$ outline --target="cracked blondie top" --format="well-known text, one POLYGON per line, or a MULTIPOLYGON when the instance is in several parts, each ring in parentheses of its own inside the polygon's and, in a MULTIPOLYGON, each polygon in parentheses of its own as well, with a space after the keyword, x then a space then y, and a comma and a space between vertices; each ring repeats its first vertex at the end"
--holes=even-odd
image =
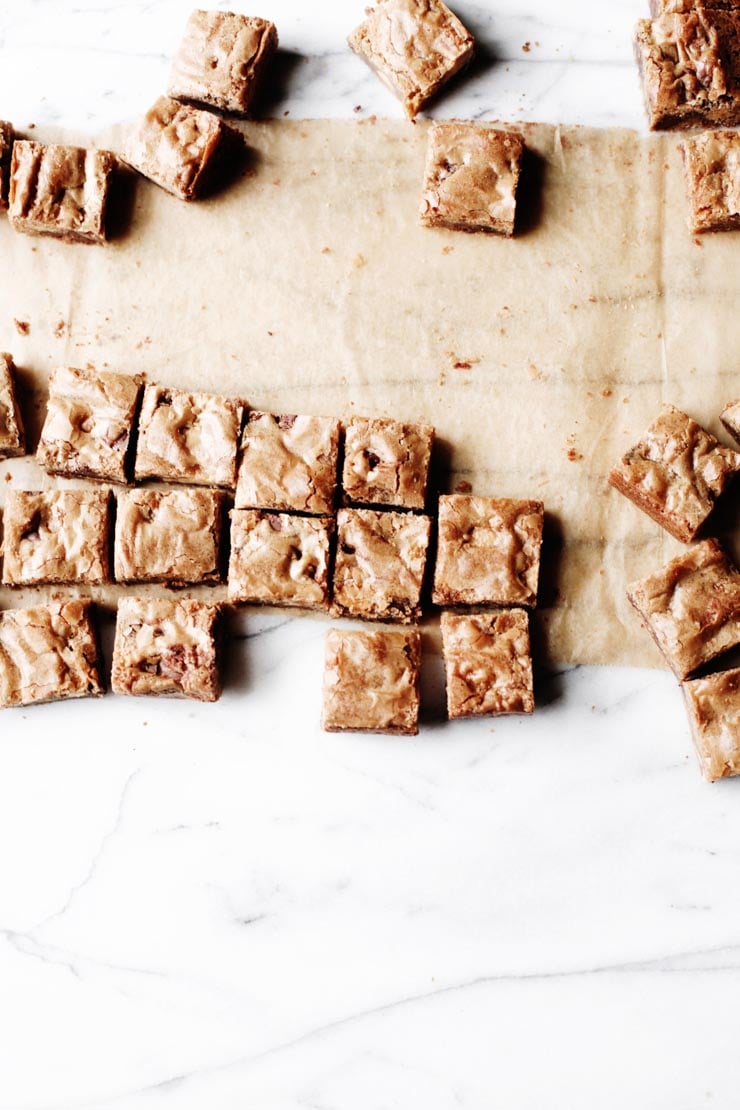
POLYGON ((220 555, 225 495, 215 490, 190 488, 165 491, 147 488, 121 492, 117 498, 114 555, 114 573, 117 582, 163 582, 172 587, 220 582, 221 578, 220 555))
POLYGON ((12 356, 6 352, 0 352, 0 459, 23 455, 25 451, 25 439, 23 423, 19 405, 16 383, 16 372, 12 356))
POLYGON ((8 208, 9 220, 15 229, 27 233, 52 236, 71 241, 102 244, 106 238, 106 215, 111 178, 116 162, 113 153, 55 144, 44 145, 36 141, 17 140, 13 143, 8 208))
POLYGON ((418 510, 424 510, 434 432, 431 426, 403 423, 384 418, 364 418, 354 417, 346 424, 342 481, 344 497, 347 502, 362 505, 375 505, 418 510))
POLYGON ((685 682, 682 687, 693 740, 702 774, 709 781, 740 774, 740 669, 737 668, 685 682))
POLYGON ((337 481, 339 422, 334 418, 300 415, 276 415, 253 411, 248 416, 242 435, 240 460, 235 503, 237 508, 252 508, 301 512, 319 515, 333 512, 337 481))
POLYGON ((0 709, 71 698, 101 695, 104 691, 99 674, 99 652, 90 603, 78 599, 0 612, 0 709))
POLYGON ((470 614, 444 612, 440 615, 446 676, 448 715, 450 719, 473 716, 519 713, 532 713, 534 708, 533 680, 529 633, 529 616, 522 608, 494 612, 470 614))
POLYGON ((740 227, 740 135, 734 131, 706 131, 685 141, 682 145, 689 210, 688 221, 690 229, 696 233, 735 229, 740 227))
POLYGON ((210 112, 195 108, 168 97, 160 97, 128 135, 121 157, 137 171, 167 191, 186 201, 194 200, 205 191, 213 166, 226 132, 223 122, 210 112))
POLYGON ((329 602, 329 563, 330 543, 335 521, 330 517, 306 517, 283 513, 234 509, 231 521, 231 550, 228 579, 228 597, 231 602, 285 605, 314 609, 327 609, 329 602))
POLYGON ((110 526, 110 492, 102 489, 85 490, 75 489, 39 491, 24 491, 12 489, 7 491, 3 520, 4 535, 3 584, 16 587, 74 583, 101 584, 110 581, 109 536, 110 526))
POLYGON ((408 735, 418 734, 419 696, 419 674, 421 650, 421 635, 415 631, 356 631, 334 628, 329 631, 326 641, 322 727, 327 731, 356 731, 408 735))

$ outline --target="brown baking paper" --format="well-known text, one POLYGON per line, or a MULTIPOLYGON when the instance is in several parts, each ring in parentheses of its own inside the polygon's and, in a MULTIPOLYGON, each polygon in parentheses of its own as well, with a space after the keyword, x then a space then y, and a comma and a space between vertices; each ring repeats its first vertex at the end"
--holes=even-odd
MULTIPOLYGON (((659 567, 680 546, 604 481, 609 468, 655 416, 662 401, 672 401, 721 437, 718 413, 740 390, 736 363, 740 346, 740 236, 729 232, 695 240, 688 230, 677 138, 618 131, 523 125, 528 151, 520 230, 515 239, 423 229, 417 219, 427 125, 372 121, 273 122, 243 125, 251 153, 249 171, 219 195, 188 206, 143 180, 136 187, 127 232, 103 249, 34 239, 0 226, 0 341, 22 368, 33 445, 43 411, 47 373, 58 363, 135 372, 170 385, 239 395, 257 409, 324 414, 378 414, 435 424, 440 442, 435 481, 442 490, 468 489, 482 495, 542 498, 548 512, 540 615, 548 656, 559 663, 657 663, 659 656, 625 599, 625 584, 659 567), (29 334, 19 335, 13 319, 30 323, 29 334)), ((24 461, 4 463, 0 472, 26 487, 55 484, 24 461)), ((24 604, 41 593, 1 591, 0 605, 24 604)), ((111 601, 116 590, 87 591, 111 601)), ((116 149, 119 134, 97 140, 116 149)))

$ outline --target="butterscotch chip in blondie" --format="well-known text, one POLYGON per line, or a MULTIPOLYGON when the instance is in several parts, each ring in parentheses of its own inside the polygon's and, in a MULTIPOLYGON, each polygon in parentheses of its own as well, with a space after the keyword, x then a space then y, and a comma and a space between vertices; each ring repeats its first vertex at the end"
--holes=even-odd
POLYGON ((199 485, 211 485, 234 489, 236 482, 236 458, 243 408, 239 402, 229 398, 202 393, 189 393, 152 384, 145 387, 139 422, 139 431, 135 467, 135 479, 155 479, 199 485))
POLYGON ((416 631, 375 630, 371 631, 355 631, 333 628, 328 633, 326 643, 322 727, 327 731, 358 731, 389 734, 414 735, 418 733, 419 698, 420 634, 416 631))
POLYGON ((373 620, 388 620, 410 623, 418 619, 421 613, 421 593, 430 535, 431 520, 426 516, 390 511, 377 511, 369 509, 341 509, 337 517, 337 547, 333 580, 333 607, 337 615, 373 620))
POLYGON ((276 415, 253 411, 248 416, 242 435, 241 452, 235 501, 236 507, 302 512, 319 515, 333 512, 337 480, 339 423, 335 418, 300 415, 276 415))
POLYGON ((14 137, 14 130, 11 123, 0 120, 0 208, 7 208, 10 178, 10 172, 12 149, 14 137))
POLYGON ((682 686, 692 737, 702 774, 709 782, 740 774, 740 669, 736 668, 700 678, 687 681, 682 686))
POLYGON ((122 491, 117 498, 114 555, 115 581, 127 583, 144 582, 163 582, 170 586, 214 583, 221 580, 220 556, 223 512, 225 494, 215 490, 192 488, 165 491, 149 488, 122 491))
POLYGON ((441 613, 441 626, 446 675, 448 715, 450 719, 474 716, 533 712, 534 701, 528 613, 522 608, 483 613, 467 614, 448 612, 441 613))
POLYGON ((52 236, 66 240, 89 243, 103 243, 106 238, 106 215, 111 179, 116 163, 115 155, 108 152, 55 144, 45 145, 35 141, 17 140, 13 143, 9 196, 9 219, 15 229, 26 233, 52 236))
POLYGON ((461 22, 441 0, 381 0, 375 8, 369 9, 367 18, 348 38, 349 45, 377 74, 402 102, 408 117, 414 118, 422 106, 438 92, 442 85, 471 60, 474 49, 474 39, 461 22))
POLYGON ((629 586, 627 592, 628 599, 641 615, 649 631, 677 677, 682 680, 717 656, 740 643, 740 574, 716 540, 708 539, 693 546, 655 573, 629 586))
POLYGON ((455 230, 496 232, 508 236, 514 234, 517 188, 521 170, 524 146, 521 136, 511 131, 494 130, 471 122, 454 121, 434 125, 429 134, 425 175, 420 210, 420 220, 425 226, 446 228, 455 230))
POLYGON ((15 368, 12 356, 5 352, 0 352, 0 459, 22 455, 25 453, 25 434, 18 399, 15 368))
POLYGON ((183 696, 209 702, 217 700, 221 692, 218 652, 218 627, 222 606, 191 599, 175 599, 124 597, 119 601, 112 663, 111 688, 116 693, 130 695, 168 695, 183 696))
POLYGON ((244 116, 248 111, 255 91, 266 66, 277 50, 278 37, 275 25, 267 20, 229 12, 196 10, 189 17, 183 38, 171 70, 168 88, 168 95, 179 100, 192 101, 230 113, 244 116))
POLYGON ((33 491, 10 489, 7 493, 3 516, 4 540, 3 584, 16 587, 74 583, 101 584, 110 581, 109 537, 110 531, 110 495, 108 490, 97 489, 87 490, 76 489, 33 491))
POLYGON ((342 482, 345 499, 351 503, 370 506, 375 505, 418 510, 424 508, 434 432, 431 426, 404 423, 384 418, 365 418, 353 417, 346 425, 342 482))
POLYGON ((223 122, 212 113, 186 105, 168 97, 160 97, 128 135, 122 154, 123 159, 140 173, 167 191, 184 200, 194 200, 205 191, 227 130, 223 122))
POLYGON ((329 608, 329 554, 334 525, 333 517, 307 517, 283 513, 277 514, 259 510, 235 509, 231 515, 231 549, 228 579, 228 597, 231 602, 284 605, 315 609, 329 608))
POLYGON ((740 469, 740 454, 729 448, 722 447, 716 439, 687 415, 671 405, 665 405, 638 443, 628 451, 609 475, 609 483, 681 542, 688 543, 693 539, 713 508, 729 477, 740 469))
POLYGON ((0 708, 99 695, 104 692, 99 673, 99 652, 90 603, 80 599, 0 612, 0 708))
POLYGON ((705 131, 683 143, 684 166, 689 207, 688 221, 690 229, 696 233, 740 229, 740 135, 736 131, 705 131))
POLYGON ((440 496, 438 515, 438 542, 433 591, 433 603, 444 606, 468 605, 523 606, 532 607, 536 605, 544 515, 543 502, 532 500, 500 499, 454 494, 440 496))

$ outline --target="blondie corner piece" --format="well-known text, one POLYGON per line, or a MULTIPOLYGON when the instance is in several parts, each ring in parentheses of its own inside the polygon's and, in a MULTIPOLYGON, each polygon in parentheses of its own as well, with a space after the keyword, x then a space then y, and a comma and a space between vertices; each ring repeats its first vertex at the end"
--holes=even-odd
POLYGON ((682 145, 689 212, 688 217, 689 228, 696 233, 732 230, 740 229, 740 133, 724 130, 705 132, 686 140, 682 145))
POLYGON ((119 600, 110 686, 115 693, 129 695, 184 696, 208 702, 217 700, 221 693, 219 670, 217 633, 222 606, 190 599, 173 599, 125 597, 119 600))
POLYGON ((509 237, 515 233, 516 195, 521 169, 524 147, 522 137, 516 132, 497 130, 469 122, 454 121, 434 125, 429 134, 424 182, 420 210, 420 220, 423 225, 454 230, 494 232, 509 237))
POLYGON ((740 444, 740 400, 736 400, 726 405, 720 415, 720 419, 724 427, 737 443, 740 444))
POLYGON ((25 436, 18 398, 16 371, 12 356, 6 352, 0 352, 0 459, 25 455, 25 436))
POLYGON ((740 643, 740 574, 717 541, 710 539, 696 544, 655 573, 628 586, 627 598, 640 614, 671 669, 681 681, 706 663, 740 643))
POLYGON ((7 121, 0 120, 0 210, 8 207, 8 199, 12 150, 14 138, 14 129, 12 124, 7 121))
POLYGON ((322 727, 326 731, 352 731, 415 736, 418 732, 421 638, 419 632, 385 630, 355 631, 333 628, 327 634, 325 660, 322 727))
POLYGON ((235 499, 236 507, 299 512, 319 515, 333 513, 337 480, 339 437, 339 421, 334 418, 302 415, 273 414, 251 411, 244 426, 241 443, 241 455, 235 499))
POLYGON ((533 680, 530 647, 528 613, 521 608, 486 613, 468 614, 444 612, 440 615, 446 676, 448 715, 450 719, 478 716, 532 713, 534 708, 533 680))
POLYGON ((433 97, 448 80, 471 60, 474 50, 474 39, 461 22, 441 0, 381 0, 375 8, 369 9, 367 18, 348 38, 349 46, 366 62, 401 101, 408 116, 413 119, 424 104, 433 97))
POLYGON ((344 497, 347 503, 370 506, 385 506, 402 509, 423 510, 425 505, 434 430, 431 426, 404 423, 384 418, 365 418, 353 417, 347 424, 345 433, 344 456, 342 481, 344 497))
POLYGON ((278 37, 275 25, 267 20, 230 12, 195 10, 189 17, 181 44, 174 60, 169 79, 168 95, 173 98, 212 107, 231 114, 246 115, 264 71, 277 49, 278 37))
POLYGON ((193 584, 211 584, 221 581, 220 560, 222 525, 226 495, 218 491, 199 488, 187 488, 163 491, 152 487, 123 491, 117 498, 114 555, 115 581, 124 583, 161 582, 172 588, 193 584))
POLYGON ((0 708, 100 695, 104 692, 99 675, 99 651, 89 602, 77 600, 0 612, 0 708))
POLYGON ((724 447, 689 416, 670 405, 666 405, 636 445, 629 450, 609 475, 608 482, 678 540, 685 543, 691 542, 705 521, 725 487, 728 478, 740 470, 740 453, 724 447))
POLYGON ((327 609, 329 604, 329 565, 330 543, 335 521, 332 517, 307 517, 284 513, 277 514, 259 510, 234 510, 231 514, 231 549, 228 579, 228 596, 230 602, 293 606, 310 609, 327 609))
POLYGON ((109 537, 110 529, 110 492, 102 489, 85 490, 79 489, 24 491, 11 489, 7 491, 3 519, 4 537, 3 584, 14 587, 65 584, 99 585, 110 581, 109 537))
POLYGON ((219 151, 227 131, 225 125, 213 113, 186 105, 168 97, 160 97, 129 134, 121 157, 136 170, 162 188, 183 200, 190 201, 198 198, 207 190, 219 151))
POLYGON ((710 782, 726 777, 740 775, 740 669, 736 668, 685 682, 682 687, 693 740, 702 774, 710 782))
POLYGON ((16 140, 13 145, 8 210, 9 219, 15 230, 31 234, 53 236, 67 241, 100 244, 106 241, 106 217, 111 179, 116 163, 116 157, 110 152, 54 144, 46 145, 34 141, 16 140))

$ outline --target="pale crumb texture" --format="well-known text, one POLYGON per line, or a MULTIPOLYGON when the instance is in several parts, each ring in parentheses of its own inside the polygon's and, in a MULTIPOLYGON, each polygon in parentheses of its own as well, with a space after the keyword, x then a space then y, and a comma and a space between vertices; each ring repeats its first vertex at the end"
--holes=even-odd
POLYGON ((246 115, 264 71, 277 49, 278 37, 276 26, 268 20, 230 12, 195 10, 189 17, 182 40, 171 69, 168 88, 168 95, 179 100, 191 101, 237 115, 246 115))
POLYGON ((25 454, 25 441, 24 428, 18 400, 16 381, 16 372, 12 355, 6 352, 0 352, 0 459, 18 456, 25 454))
POLYGON ((670 667, 679 679, 684 679, 701 666, 740 643, 740 574, 716 540, 710 539, 694 545, 685 553, 672 560, 661 570, 629 586, 627 592, 628 599, 640 614, 670 667))
POLYGON ((225 495, 218 491, 198 488, 162 491, 150 488, 123 491, 117 498, 114 553, 114 572, 116 581, 125 583, 148 582, 163 582, 172 587, 214 583, 221 581, 220 554, 225 495))
POLYGON ((434 576, 433 600, 436 605, 483 605, 532 607, 536 606, 544 515, 543 502, 532 500, 499 499, 459 494, 441 496, 439 500, 437 557, 434 576))
POLYGON ((366 418, 354 417, 346 424, 342 483, 345 500, 353 504, 423 510, 425 504, 434 430, 431 426, 403 423, 383 418, 366 418))
POLYGON ((363 509, 341 509, 337 517, 337 545, 333 582, 333 608, 336 615, 372 620, 385 620, 411 623, 421 616, 421 594, 429 542, 431 522, 429 517, 398 512, 363 509))
POLYGON ((207 702, 217 701, 221 693, 218 659, 217 628, 222 606, 189 599, 165 599, 126 597, 119 600, 110 686, 115 693, 130 695, 184 696, 207 702))
POLYGON ((441 626, 446 676, 448 718, 510 714, 530 714, 534 708, 533 680, 530 647, 528 613, 521 608, 496 612, 468 614, 446 612, 441 613, 441 626))
POLYGON ((110 581, 109 537, 110 523, 110 492, 102 489, 84 490, 77 489, 36 491, 11 490, 7 491, 3 517, 4 539, 3 584, 14 587, 62 584, 102 584, 110 581))
POLYGON ((11 224, 17 231, 52 236, 73 242, 102 243, 106 240, 106 215, 111 178, 116 162, 115 156, 109 152, 55 144, 45 145, 35 141, 17 140, 13 144, 8 212, 11 224))
POLYGON ((425 103, 432 98, 449 79, 471 60, 474 50, 474 39, 461 22, 441 0, 383 0, 370 10, 366 19, 348 38, 349 45, 377 74, 402 102, 408 116, 413 119, 425 103))
POLYGON ((251 411, 246 422, 241 439, 241 453, 235 502, 237 508, 255 508, 322 515, 333 512, 337 479, 339 432, 339 421, 334 418, 303 415, 278 415, 251 411))
POLYGON ((709 782, 740 774, 740 668, 685 682, 682 687, 693 740, 702 774, 709 782))
POLYGON ((690 417, 671 405, 666 405, 636 445, 629 450, 609 475, 609 483, 681 542, 688 543, 693 539, 713 508, 729 477, 740 470, 740 453, 723 446, 690 417))
POLYGON ((419 674, 421 650, 421 635, 415 631, 351 631, 334 628, 327 634, 325 660, 322 728, 327 731, 356 731, 391 734, 414 735, 418 733, 419 695, 419 674))
POLYGON ((78 600, 0 612, 0 709, 71 698, 101 695, 104 691, 99 676, 99 654, 90 603, 78 600))
POLYGON ((13 125, 7 121, 0 120, 0 209, 7 209, 10 178, 11 160, 14 137, 13 125))
POLYGON ((145 387, 139 422, 139 431, 135 467, 135 479, 155 479, 199 485, 212 485, 231 489, 235 488, 237 450, 243 410, 242 404, 232 399, 203 393, 190 393, 169 389, 153 384, 145 387))
POLYGON ((256 510, 236 510, 231 513, 231 548, 228 577, 228 597, 231 602, 295 606, 310 609, 327 609, 329 604, 329 565, 330 543, 335 521, 330 517, 306 517, 283 513, 279 514, 256 510))
POLYGON ((425 226, 446 228, 454 230, 495 232, 507 236, 513 235, 515 226, 516 196, 524 149, 523 139, 516 132, 496 130, 474 123, 455 121, 433 125, 429 134, 425 174, 420 210, 420 220, 425 226))
POLYGON ((706 131, 685 141, 682 148, 683 152, 687 195, 689 204, 688 223, 691 230, 697 233, 740 229, 740 136, 736 131, 706 131))
POLYGON ((214 161, 225 134, 224 124, 213 113, 185 105, 168 97, 160 97, 128 135, 122 154, 124 161, 165 190, 186 201, 194 200, 205 190, 214 161))
POLYGON ((71 477, 95 478, 124 484, 128 477, 128 457, 141 383, 138 378, 123 374, 67 367, 54 369, 49 379, 49 395, 47 412, 37 451, 37 462, 50 473, 71 477))

